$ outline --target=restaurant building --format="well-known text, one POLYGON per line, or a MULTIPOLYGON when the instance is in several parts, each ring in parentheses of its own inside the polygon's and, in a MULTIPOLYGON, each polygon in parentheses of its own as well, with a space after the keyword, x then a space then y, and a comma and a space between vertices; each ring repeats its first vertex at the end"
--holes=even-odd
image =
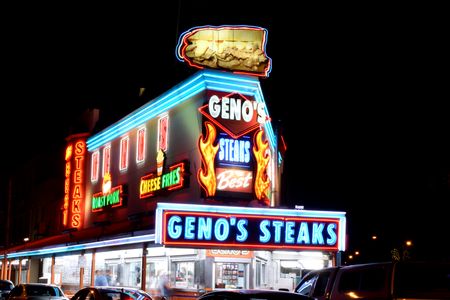
POLYGON ((96 269, 110 273, 110 285, 138 287, 158 296, 158 279, 167 273, 174 291, 174 299, 197 295, 206 290, 222 288, 245 288, 292 289, 305 271, 335 265, 337 252, 345 250, 346 217, 344 212, 320 211, 280 208, 281 173, 282 159, 259 79, 269 76, 271 61, 264 51, 268 33, 263 28, 251 26, 210 26, 191 29, 181 36, 177 52, 180 59, 199 69, 195 74, 96 134, 82 133, 68 137, 65 158, 64 198, 52 213, 61 220, 62 234, 7 249, 1 256, 1 278, 11 279, 15 282, 50 282, 60 285, 69 296, 83 286, 94 285, 96 269))

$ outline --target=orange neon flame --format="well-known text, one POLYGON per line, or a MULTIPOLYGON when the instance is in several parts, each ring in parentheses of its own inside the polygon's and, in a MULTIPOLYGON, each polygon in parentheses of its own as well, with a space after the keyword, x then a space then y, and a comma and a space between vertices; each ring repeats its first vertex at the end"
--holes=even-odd
POLYGON ((260 200, 262 200, 265 204, 269 205, 268 190, 270 184, 270 180, 267 175, 267 168, 270 158, 270 154, 266 150, 268 149, 269 145, 268 141, 263 141, 262 139, 263 131, 261 130, 255 134, 255 140, 253 148, 253 154, 254 152, 257 167, 256 171, 256 175, 254 183, 256 197, 260 200))
POLYGON ((72 154, 72 145, 70 145, 66 148, 65 159, 67 161, 71 158, 72 154))
POLYGON ((107 194, 111 192, 111 174, 109 173, 105 173, 103 180, 102 190, 103 194, 107 194))
POLYGON ((206 136, 201 135, 199 139, 199 149, 201 153, 202 159, 202 166, 205 168, 200 168, 198 174, 198 178, 199 182, 206 193, 207 197, 215 195, 216 189, 216 179, 214 165, 214 160, 219 148, 218 144, 214 146, 213 143, 216 137, 216 131, 213 125, 209 122, 205 122, 206 132, 206 136))

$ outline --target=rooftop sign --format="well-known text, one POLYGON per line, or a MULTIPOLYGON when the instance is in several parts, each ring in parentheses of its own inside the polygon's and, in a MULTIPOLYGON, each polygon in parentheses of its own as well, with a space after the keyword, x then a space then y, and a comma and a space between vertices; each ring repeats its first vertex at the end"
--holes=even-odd
POLYGON ((225 26, 210 26, 196 27, 188 30, 180 36, 177 48, 177 57, 180 61, 184 61, 191 66, 202 69, 207 68, 228 70, 237 73, 268 77, 271 69, 271 60, 266 54, 267 29, 255 26, 247 26, 243 25, 235 26, 223 25, 225 26))

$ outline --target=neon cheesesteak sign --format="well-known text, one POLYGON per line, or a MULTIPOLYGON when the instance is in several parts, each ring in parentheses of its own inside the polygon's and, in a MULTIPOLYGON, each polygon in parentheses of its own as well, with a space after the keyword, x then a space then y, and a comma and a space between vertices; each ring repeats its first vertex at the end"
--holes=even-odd
POLYGON ((207 102, 198 109, 204 117, 204 125, 205 129, 199 139, 198 145, 202 160, 202 166, 198 172, 197 177, 206 197, 227 197, 232 193, 240 193, 238 197, 249 199, 253 197, 257 199, 266 206, 270 204, 271 181, 268 172, 268 166, 271 156, 269 146, 264 134, 263 125, 270 120, 266 112, 265 103, 254 100, 253 97, 234 92, 229 93, 212 90, 208 90, 206 96, 207 102))

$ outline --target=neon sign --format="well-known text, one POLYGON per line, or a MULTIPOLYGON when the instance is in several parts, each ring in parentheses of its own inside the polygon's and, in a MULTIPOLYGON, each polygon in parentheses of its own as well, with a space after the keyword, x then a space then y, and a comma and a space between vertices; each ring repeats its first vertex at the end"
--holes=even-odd
POLYGON ((162 244, 169 246, 207 247, 261 249, 287 249, 298 250, 302 249, 332 251, 338 251, 339 219, 327 218, 299 217, 276 215, 269 216, 240 213, 193 212, 181 211, 163 211, 161 228, 162 232, 162 244))
POLYGON ((68 145, 66 149, 65 160, 66 161, 65 166, 65 174, 64 193, 63 214, 63 225, 67 227, 68 219, 68 213, 70 193, 70 181, 71 167, 71 163, 70 161, 72 157, 72 155, 73 147, 72 144, 68 145))
POLYGON ((217 69, 221 69, 230 70, 236 73, 241 73, 259 76, 268 76, 271 68, 271 59, 266 54, 267 30, 261 27, 240 25, 242 26, 210 26, 198 27, 190 29, 181 35, 177 47, 177 58, 181 61, 185 61, 191 66, 201 69, 205 67, 217 69))
POLYGON ((222 165, 238 166, 241 165, 247 166, 250 162, 250 149, 251 145, 250 141, 248 137, 244 137, 240 139, 234 139, 228 138, 226 134, 221 133, 219 139, 219 151, 217 157, 219 164, 222 165))
POLYGON ((199 108, 200 113, 233 138, 237 139, 245 134, 258 128, 269 120, 269 118, 265 111, 265 104, 251 99, 252 97, 243 95, 238 93, 227 93, 215 91, 208 91, 207 95, 208 99, 208 103, 199 108))
POLYGON ((85 178, 83 173, 84 169, 86 149, 86 144, 85 140, 87 135, 83 134, 78 135, 74 135, 68 138, 68 144, 65 155, 65 172, 64 193, 63 216, 63 220, 62 222, 65 227, 77 228, 81 227, 82 221, 82 209, 83 205, 82 202, 84 195, 84 182, 85 178))
POLYGON ((254 154, 256 162, 256 167, 255 190, 255 194, 258 199, 264 201, 268 206, 269 202, 270 184, 270 180, 267 174, 267 167, 270 160, 270 152, 268 152, 269 144, 267 141, 263 141, 262 137, 263 135, 263 131, 258 131, 255 136, 255 141, 253 149, 254 154))
POLYGON ((207 197, 215 195, 216 189, 216 181, 214 164, 214 160, 217 152, 219 148, 219 145, 214 145, 215 140, 216 136, 216 130, 214 126, 209 122, 205 122, 206 133, 204 137, 201 134, 198 144, 202 159, 202 168, 200 168, 197 175, 199 183, 205 192, 207 197))
POLYGON ((166 191, 170 191, 178 189, 184 187, 187 175, 185 171, 186 167, 186 162, 181 162, 169 167, 169 171, 164 173, 163 171, 160 175, 153 173, 155 172, 149 174, 142 177, 140 181, 140 199, 155 196, 166 191))
POLYGON ((222 191, 241 192, 248 193, 252 193, 252 172, 250 171, 238 169, 232 169, 216 168, 217 176, 216 178, 217 182, 217 190, 222 191))
POLYGON ((102 192, 97 193, 92 195, 91 204, 91 208, 92 212, 102 211, 105 207, 117 207, 123 205, 123 195, 124 193, 122 185, 117 186, 112 188, 112 182, 110 173, 105 173, 103 180, 102 188, 102 192))

